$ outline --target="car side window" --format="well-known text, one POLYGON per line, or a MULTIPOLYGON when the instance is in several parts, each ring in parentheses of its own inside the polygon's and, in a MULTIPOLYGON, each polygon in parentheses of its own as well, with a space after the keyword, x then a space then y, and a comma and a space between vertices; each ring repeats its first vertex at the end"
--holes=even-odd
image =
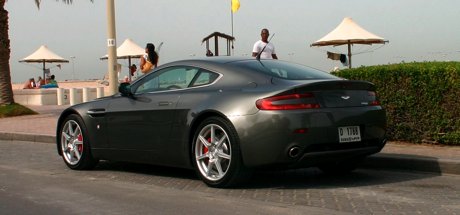
POLYGON ((235 65, 258 72, 275 77, 288 80, 304 80, 327 79, 340 79, 333 75, 323 71, 310 67, 297 64, 290 63, 283 61, 242 61, 240 62, 234 62, 235 65))
POLYGON ((192 81, 194 77, 198 72, 199 68, 187 67, 169 67, 171 68, 166 68, 162 70, 157 71, 152 74, 150 74, 142 79, 137 87, 135 87, 134 93, 136 94, 149 92, 162 91, 174 90, 179 89, 183 89, 188 87, 192 81))
POLYGON ((193 82, 191 86, 192 87, 200 86, 212 83, 213 82, 219 77, 219 74, 205 70, 200 70, 200 71, 197 77, 193 82))

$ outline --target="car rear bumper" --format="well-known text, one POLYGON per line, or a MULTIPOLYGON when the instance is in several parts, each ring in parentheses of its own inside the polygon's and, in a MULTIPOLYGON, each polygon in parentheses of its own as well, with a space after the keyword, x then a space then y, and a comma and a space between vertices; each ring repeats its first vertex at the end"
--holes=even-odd
POLYGON ((380 146, 376 145, 377 146, 372 146, 349 149, 333 150, 318 152, 307 152, 298 157, 300 158, 288 166, 292 167, 305 167, 316 166, 322 164, 333 162, 339 162, 348 160, 356 158, 361 158, 373 154, 380 152, 386 142, 383 142, 380 146))
POLYGON ((314 166, 325 163, 362 157, 379 152, 384 146, 386 142, 386 118, 385 111, 379 107, 362 107, 353 109, 347 108, 341 108, 300 111, 274 111, 270 112, 262 111, 254 115, 235 118, 232 119, 240 139, 241 151, 245 165, 251 167, 274 166, 278 165, 294 167, 303 167, 314 166), (356 142, 340 143, 339 139, 338 128, 343 126, 359 126, 361 134, 361 141, 356 142))

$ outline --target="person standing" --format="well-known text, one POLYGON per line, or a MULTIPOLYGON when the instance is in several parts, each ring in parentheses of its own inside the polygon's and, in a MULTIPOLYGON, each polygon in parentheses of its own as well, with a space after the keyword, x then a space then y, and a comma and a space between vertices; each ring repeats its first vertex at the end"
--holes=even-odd
POLYGON ((271 43, 268 40, 269 34, 269 30, 265 28, 261 30, 261 40, 258 41, 254 44, 252 54, 253 57, 257 57, 260 53, 260 58, 263 59, 278 59, 278 58, 275 51, 275 46, 271 43))
POLYGON ((157 67, 159 57, 155 50, 155 46, 151 43, 147 43, 145 50, 146 54, 140 59, 140 64, 141 72, 145 74, 150 72, 152 70, 157 67))

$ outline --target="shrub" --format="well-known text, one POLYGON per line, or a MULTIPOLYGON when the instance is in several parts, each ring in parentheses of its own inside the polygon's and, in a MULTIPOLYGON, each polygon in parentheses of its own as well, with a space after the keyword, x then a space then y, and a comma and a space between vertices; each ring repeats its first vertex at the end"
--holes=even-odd
POLYGON ((388 135, 389 139, 415 142, 421 142, 425 141, 453 145, 460 145, 460 62, 424 62, 422 63, 409 63, 364 67, 335 72, 334 75, 353 80, 364 80, 372 82, 376 85, 378 94, 382 105, 387 110, 388 130, 388 135))

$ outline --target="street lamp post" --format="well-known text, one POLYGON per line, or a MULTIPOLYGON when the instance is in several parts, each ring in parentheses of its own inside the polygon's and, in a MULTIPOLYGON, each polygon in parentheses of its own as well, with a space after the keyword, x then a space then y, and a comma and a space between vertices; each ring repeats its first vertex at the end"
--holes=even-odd
POLYGON ((75 65, 75 58, 77 57, 73 56, 70 56, 70 57, 72 61, 72 80, 75 80, 75 68, 74 63, 75 65))

